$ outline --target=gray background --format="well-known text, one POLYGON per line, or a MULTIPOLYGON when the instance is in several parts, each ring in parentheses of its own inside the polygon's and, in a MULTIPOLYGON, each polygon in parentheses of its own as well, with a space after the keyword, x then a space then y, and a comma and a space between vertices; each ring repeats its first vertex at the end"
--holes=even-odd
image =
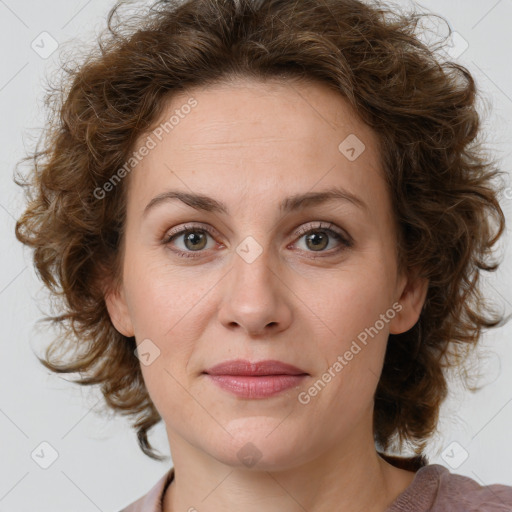
MULTIPOLYGON (((160 463, 149 459, 140 452, 126 419, 100 414, 102 403, 99 392, 66 382, 66 377, 53 375, 38 363, 35 357, 52 338, 53 333, 35 324, 48 310, 45 293, 32 268, 30 253, 14 237, 14 223, 23 207, 21 190, 12 182, 13 167, 34 145, 44 121, 42 100, 44 80, 54 69, 62 52, 77 45, 89 44, 105 25, 106 14, 114 2, 95 0, 54 0, 43 2, 31 0, 0 0, 0 40, 2 45, 0 81, 1 141, 0 231, 2 243, 0 281, 0 312, 3 329, 0 365, 0 512, 72 510, 76 512, 117 511, 149 490, 170 466, 171 461, 160 463), (51 450, 41 442, 48 442, 58 453, 58 458, 45 470, 39 465, 50 462, 51 450), (48 58, 40 53, 52 47, 46 30, 60 46, 48 58)), ((485 334, 478 362, 484 366, 486 388, 473 396, 454 381, 450 398, 443 408, 438 433, 427 450, 431 462, 444 465, 454 472, 469 476, 482 484, 501 483, 512 485, 510 429, 512 422, 512 361, 511 324, 485 334)), ((416 5, 445 16, 462 38, 454 39, 452 54, 473 73, 482 96, 490 107, 483 112, 489 148, 501 159, 505 169, 511 169, 512 68, 510 64, 512 0, 461 0, 457 1, 429 0, 416 5)), ((510 250, 507 235, 501 245, 504 261, 499 273, 486 279, 488 294, 507 314, 512 311, 510 250)), ((165 455, 169 453, 164 427, 159 424, 150 439, 165 455)), ((507 193, 502 202, 508 222, 512 221, 512 184, 509 180, 507 193)), ((400 4, 412 6, 404 0, 400 4)))

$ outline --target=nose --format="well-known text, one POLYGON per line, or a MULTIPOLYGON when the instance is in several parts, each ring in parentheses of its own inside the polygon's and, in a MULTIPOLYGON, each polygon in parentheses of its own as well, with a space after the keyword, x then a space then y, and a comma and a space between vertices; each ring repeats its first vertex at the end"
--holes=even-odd
POLYGON ((283 270, 271 255, 269 249, 259 249, 257 257, 247 257, 242 249, 234 255, 232 267, 228 273, 221 288, 222 297, 218 314, 219 321, 229 330, 242 330, 246 335, 263 337, 276 334, 288 328, 292 318, 292 295, 289 284, 285 283, 283 279, 283 270))

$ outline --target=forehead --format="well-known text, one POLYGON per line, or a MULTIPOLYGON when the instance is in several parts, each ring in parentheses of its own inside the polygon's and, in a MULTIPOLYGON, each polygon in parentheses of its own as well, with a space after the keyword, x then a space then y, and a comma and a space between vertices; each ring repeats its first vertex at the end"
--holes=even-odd
POLYGON ((166 114, 179 111, 193 95, 198 105, 180 121, 180 129, 173 129, 176 143, 180 143, 184 149, 196 149, 214 150, 252 148, 256 145, 268 145, 274 142, 278 147, 281 142, 298 143, 303 150, 317 149, 323 151, 327 144, 336 143, 342 132, 358 133, 359 137, 371 143, 376 141, 371 129, 364 125, 346 99, 324 83, 292 80, 285 82, 275 80, 258 81, 240 79, 233 83, 224 83, 193 89, 175 96, 168 102, 166 114), (325 137, 329 131, 331 137, 325 137))
MULTIPOLYGON (((138 165, 131 178, 130 194, 147 201, 164 187, 190 189, 211 195, 216 194, 229 203, 231 193, 234 201, 240 195, 270 198, 277 194, 280 198, 297 193, 340 185, 365 197, 365 202, 371 202, 384 192, 377 138, 371 129, 360 120, 345 98, 323 83, 240 80, 236 82, 193 88, 175 95, 167 102, 165 110, 149 135, 157 144, 138 165)), ((139 141, 138 148, 148 140, 146 133, 139 141)))

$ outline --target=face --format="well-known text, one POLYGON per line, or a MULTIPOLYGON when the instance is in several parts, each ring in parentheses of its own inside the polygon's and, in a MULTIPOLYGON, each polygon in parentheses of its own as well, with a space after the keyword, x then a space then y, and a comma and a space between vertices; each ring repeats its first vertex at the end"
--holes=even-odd
POLYGON ((171 130, 169 124, 139 138, 137 149, 150 148, 129 176, 122 287, 107 296, 107 304, 114 327, 127 336, 135 336, 141 354, 141 367, 148 392, 165 423, 171 448, 188 446, 229 466, 241 466, 247 452, 263 468, 287 468, 335 450, 356 450, 373 445, 372 426, 373 397, 382 368, 388 335, 410 329, 417 320, 426 294, 426 283, 397 274, 396 237, 389 194, 386 189, 374 132, 359 120, 342 96, 321 84, 240 81, 236 83, 191 90, 172 99, 160 121, 167 121, 176 113, 171 130), (237 359, 250 361, 277 360, 299 368, 301 376, 260 377, 215 377, 205 372, 216 364, 237 359), (191 198, 153 198, 169 192, 211 197, 209 202, 191 198), (337 190, 337 197, 324 198, 315 194, 337 190))

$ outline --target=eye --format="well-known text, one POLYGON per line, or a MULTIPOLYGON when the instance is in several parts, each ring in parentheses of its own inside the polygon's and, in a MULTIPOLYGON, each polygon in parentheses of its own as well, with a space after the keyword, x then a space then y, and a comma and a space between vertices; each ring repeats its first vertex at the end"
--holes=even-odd
POLYGON ((196 252, 200 252, 205 249, 208 235, 213 236, 214 232, 210 227, 206 226, 199 227, 192 225, 187 225, 178 231, 170 233, 162 242, 165 245, 170 245, 174 240, 182 238, 184 246, 184 249, 171 249, 181 257, 197 257, 192 253, 196 252))
MULTIPOLYGON (((333 223, 321 224, 318 225, 308 225, 301 228, 294 233, 296 237, 304 238, 306 248, 304 252, 322 253, 327 252, 326 256, 331 256, 338 253, 347 248, 352 247, 353 243, 351 238, 332 228, 333 223), (336 249, 328 251, 324 250, 332 239, 342 245, 336 249)), ((213 237, 216 232, 208 226, 185 225, 182 229, 172 232, 163 239, 162 243, 165 245, 174 245, 175 241, 181 239, 183 243, 182 248, 171 248, 178 256, 188 258, 201 256, 201 252, 208 248, 207 244, 208 235, 213 237)), ((325 256, 322 254, 319 256, 309 256, 314 258, 325 256)), ((209 248, 215 247, 215 243, 209 248)))
MULTIPOLYGON (((333 223, 321 224, 314 226, 309 225, 301 228, 294 234, 300 237, 300 239, 304 239, 304 243, 306 248, 306 252, 321 253, 327 252, 327 256, 337 254, 341 251, 347 248, 352 247, 353 243, 350 237, 344 235, 336 230, 331 229, 333 223), (325 248, 329 246, 329 242, 333 239, 342 245, 336 249, 330 251, 326 251, 325 248)), ((319 256, 311 256, 315 258, 319 256)), ((319 257, 323 257, 323 254, 319 257)))

